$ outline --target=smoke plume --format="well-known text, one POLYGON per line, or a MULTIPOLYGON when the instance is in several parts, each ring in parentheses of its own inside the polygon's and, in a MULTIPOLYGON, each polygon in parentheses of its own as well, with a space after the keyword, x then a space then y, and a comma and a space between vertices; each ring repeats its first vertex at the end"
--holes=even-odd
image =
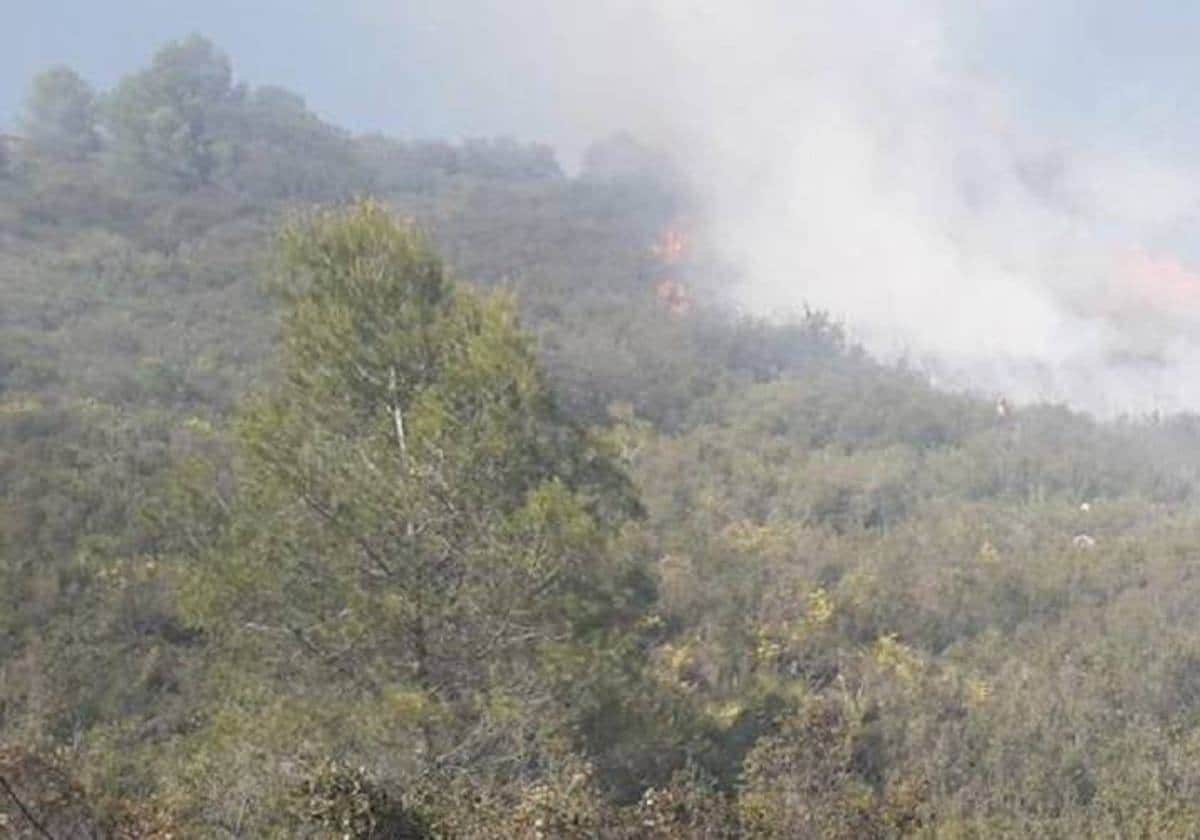
MULTIPOLYGON (((1172 247, 1195 220, 1196 172, 1175 160, 1092 141, 1032 116, 1010 93, 1002 78, 972 70, 970 23, 946 4, 929 0, 895 3, 876 0, 773 0, 564 3, 515 0, 472 7, 469 40, 509 61, 508 71, 483 80, 528 121, 554 123, 549 132, 575 149, 587 138, 624 128, 669 150, 681 162, 703 199, 708 231, 745 278, 731 296, 748 311, 782 318, 806 305, 829 311, 874 353, 923 365, 943 384, 1022 399, 1063 400, 1100 414, 1200 408, 1200 389, 1189 387, 1200 371, 1200 279, 1172 247), (499 89, 533 79, 522 99, 499 89), (545 45, 514 58, 534 38, 545 45)), ((429 7, 425 24, 454 27, 453 13, 429 7)), ((422 14, 409 5, 405 14, 380 8, 395 23, 422 14)))

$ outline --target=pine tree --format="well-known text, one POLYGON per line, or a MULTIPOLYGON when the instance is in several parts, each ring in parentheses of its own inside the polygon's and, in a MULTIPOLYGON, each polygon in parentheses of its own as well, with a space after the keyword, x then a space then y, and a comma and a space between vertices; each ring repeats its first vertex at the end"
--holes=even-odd
POLYGON ((567 720, 560 713, 616 627, 634 614, 649 591, 639 565, 613 548, 618 529, 639 510, 625 477, 593 440, 562 415, 536 362, 530 339, 519 329, 511 301, 457 287, 423 238, 372 202, 320 213, 288 228, 282 240, 284 315, 280 380, 250 400, 237 426, 236 486, 223 538, 196 560, 187 596, 195 620, 231 646, 243 646, 250 671, 285 695, 318 686, 360 722, 371 721, 377 750, 408 746, 397 763, 426 771, 468 765, 482 752, 519 765, 536 739, 567 720))

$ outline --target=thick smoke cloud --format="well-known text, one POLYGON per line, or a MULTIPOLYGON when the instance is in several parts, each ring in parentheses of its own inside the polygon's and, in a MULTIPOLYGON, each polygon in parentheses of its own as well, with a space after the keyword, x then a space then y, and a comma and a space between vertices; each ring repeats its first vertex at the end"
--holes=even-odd
POLYGON ((892 3, 873 0, 699 2, 695 0, 589 3, 508 0, 502 3, 377 5, 373 13, 390 24, 458 33, 481 69, 476 84, 494 87, 496 108, 515 110, 528 124, 553 123, 555 136, 577 151, 583 141, 622 127, 674 151, 702 193, 715 243, 745 272, 734 298, 748 310, 778 316, 807 304, 832 312, 875 352, 925 365, 948 385, 1024 399, 1064 400, 1103 414, 1200 407, 1200 340, 1200 281, 1172 251, 1193 226, 1197 177, 1192 168, 1132 147, 1101 143, 1023 111, 1000 76, 978 73, 967 34, 989 24, 984 11, 970 12, 931 0, 892 3))
POLYGON ((747 272, 742 298, 747 308, 772 314, 806 301, 841 316, 870 347, 887 356, 902 354, 931 367, 947 384, 1007 392, 1019 398, 1064 399, 1101 413, 1196 406, 1200 393, 1188 393, 1200 349, 1191 338, 1200 312, 1200 281, 1170 259, 1145 250, 1190 221, 1194 208, 1195 174, 1130 151, 1106 154, 1071 137, 1048 136, 1019 115, 998 85, 965 72, 943 7, 932 3, 882 4, 871 2, 789 4, 760 0, 700 14, 692 3, 660 3, 662 32, 685 90, 663 106, 714 214, 715 229, 747 272))
POLYGON ((644 0, 357 0, 348 3, 120 0, 103 6, 70 0, 62 4, 13 6, 14 48, 0 60, 11 82, 0 86, 0 122, 15 120, 20 98, 14 80, 64 60, 104 87, 138 66, 159 42, 194 30, 210 35, 230 51, 248 80, 292 86, 334 122, 406 136, 506 134, 554 142, 570 164, 595 139, 623 129, 674 153, 700 191, 707 214, 703 229, 746 278, 729 296, 758 314, 785 314, 806 304, 831 311, 878 354, 926 365, 943 384, 1023 399, 1062 399, 1104 414, 1200 406, 1200 288, 1196 201, 1200 116, 1195 39, 1200 12, 1170 0, 1133 4, 1115 0, 644 0), (81 25, 61 28, 63 14, 81 25))
POLYGON ((120 0, 109 5, 68 0, 53 4, 10 4, 11 49, 0 58, 8 83, 0 85, 0 126, 14 127, 23 83, 34 70, 65 60, 103 87, 143 63, 156 44, 194 29, 228 48, 249 81, 280 83, 305 93, 317 111, 342 124, 407 136, 509 134, 556 143, 571 163, 592 140, 623 129, 674 152, 701 193, 707 213, 702 229, 745 276, 729 297, 749 311, 778 316, 809 305, 831 311, 878 354, 924 364, 943 384, 1022 399, 1064 399, 1102 414, 1200 406, 1200 248, 1196 216, 1200 107, 1195 41, 1200 11, 1170 0, 1133 4, 1119 0, 654 0, 352 0, 348 3, 216 0, 120 0))

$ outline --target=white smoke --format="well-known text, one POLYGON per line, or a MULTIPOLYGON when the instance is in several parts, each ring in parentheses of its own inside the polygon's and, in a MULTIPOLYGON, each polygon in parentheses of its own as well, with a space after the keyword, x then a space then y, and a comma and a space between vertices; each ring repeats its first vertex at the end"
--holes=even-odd
MULTIPOLYGON (((1197 174, 1190 168, 1056 134, 1024 116, 1000 83, 973 74, 949 6, 934 0, 654 0, 605 2, 480 1, 471 8, 477 34, 495 50, 520 52, 568 138, 595 137, 623 127, 675 151, 705 200, 710 231, 747 278, 735 297, 749 311, 776 316, 808 305, 830 311, 875 353, 926 363, 947 384, 1024 399, 1064 400, 1101 414, 1200 407, 1200 354, 1200 284, 1191 310, 1187 271, 1176 271, 1174 298, 1155 301, 1156 290, 1131 288, 1154 277, 1131 275, 1123 266, 1195 221, 1197 174)), ((497 87, 523 84, 519 74, 494 80, 497 87)))

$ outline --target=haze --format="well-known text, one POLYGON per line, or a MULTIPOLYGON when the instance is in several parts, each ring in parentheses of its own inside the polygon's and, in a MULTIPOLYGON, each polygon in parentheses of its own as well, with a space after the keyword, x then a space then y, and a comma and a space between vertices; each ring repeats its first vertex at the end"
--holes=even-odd
POLYGON ((1200 70, 1193 48, 1200 13, 1174 4, 989 2, 967 12, 948 3, 782 2, 697 3, 669 0, 641 3, 462 2, 247 3, 28 3, 8 13, 9 49, 0 59, 0 120, 15 126, 28 77, 52 63, 68 63, 103 88, 141 64, 164 40, 197 31, 229 50, 246 79, 296 89, 324 117, 355 130, 414 136, 510 135, 554 143, 569 166, 591 140, 622 129, 672 151, 689 174, 706 207, 705 230, 746 278, 730 295, 737 306, 780 316, 806 305, 829 310, 880 356, 911 359, 946 384, 1027 399, 1061 399, 1102 414, 1200 408, 1200 394, 1187 386, 1200 372, 1200 280, 1195 275, 1197 95, 1191 82, 1200 70))

